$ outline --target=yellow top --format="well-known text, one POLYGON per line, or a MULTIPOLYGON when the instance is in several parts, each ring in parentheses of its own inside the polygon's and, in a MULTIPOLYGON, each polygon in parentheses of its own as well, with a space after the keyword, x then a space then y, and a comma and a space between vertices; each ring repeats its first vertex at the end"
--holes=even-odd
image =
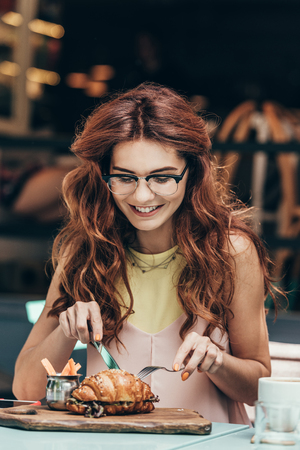
MULTIPOLYGON (((175 253, 178 248, 177 246, 165 252, 158 254, 142 254, 130 248, 127 253, 128 259, 127 267, 130 284, 134 300, 134 304, 133 308, 134 312, 128 319, 131 324, 143 331, 152 334, 159 332, 175 321, 183 312, 182 308, 178 305, 176 287, 180 273, 185 264, 185 259, 181 254, 175 253), (165 263, 158 267, 151 268, 161 263, 165 263), (174 253, 175 258, 171 259, 174 253)), ((129 306, 129 296, 126 289, 123 284, 119 282, 116 286, 125 304, 129 306)))

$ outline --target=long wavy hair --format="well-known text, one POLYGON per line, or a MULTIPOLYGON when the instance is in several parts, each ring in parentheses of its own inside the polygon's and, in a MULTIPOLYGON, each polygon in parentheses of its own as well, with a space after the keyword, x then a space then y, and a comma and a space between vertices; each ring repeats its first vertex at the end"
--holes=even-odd
POLYGON ((115 337, 120 343, 119 334, 125 321, 133 311, 133 299, 126 268, 126 247, 135 231, 133 227, 116 206, 112 196, 101 176, 109 172, 110 159, 114 148, 119 143, 144 139, 153 141, 172 148, 188 162, 189 172, 184 200, 174 216, 174 244, 178 245, 187 262, 180 275, 177 288, 178 300, 186 315, 186 319, 180 331, 182 339, 200 316, 207 321, 205 335, 210 336, 217 327, 223 335, 227 330, 230 307, 234 292, 235 268, 234 260, 230 255, 230 233, 242 234, 255 244, 264 275, 265 293, 271 293, 271 281, 268 269, 269 261, 266 251, 260 240, 248 224, 247 214, 242 213, 247 209, 226 194, 210 153, 211 145, 205 121, 195 113, 189 104, 182 96, 170 89, 156 84, 145 83, 125 93, 116 95, 110 100, 97 107, 78 131, 70 150, 81 160, 81 165, 67 175, 63 184, 63 196, 68 209, 67 223, 55 240, 53 248, 53 267, 61 266, 60 296, 54 303, 49 315, 56 316, 78 301, 96 301, 100 306, 104 327, 104 342, 109 342, 115 337), (130 302, 124 313, 124 305, 117 291, 115 282, 121 278, 129 294, 130 302))

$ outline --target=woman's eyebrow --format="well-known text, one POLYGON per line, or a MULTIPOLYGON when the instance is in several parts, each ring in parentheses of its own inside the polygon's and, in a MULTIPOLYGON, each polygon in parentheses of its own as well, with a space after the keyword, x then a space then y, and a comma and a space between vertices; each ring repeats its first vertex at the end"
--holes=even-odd
POLYGON ((119 171, 126 172, 133 174, 134 174, 134 172, 128 169, 122 168, 117 166, 113 166, 112 169, 115 170, 119 171))
MULTIPOLYGON (((179 169, 175 167, 171 166, 167 166, 159 169, 156 169, 150 172, 149 174, 158 173, 169 171, 178 171, 179 169)), ((115 170, 129 173, 133 174, 136 173, 128 169, 122 168, 117 166, 113 166, 112 169, 115 170)))
POLYGON ((150 174, 168 171, 178 171, 179 169, 175 167, 169 166, 165 167, 163 167, 163 168, 151 171, 150 174))

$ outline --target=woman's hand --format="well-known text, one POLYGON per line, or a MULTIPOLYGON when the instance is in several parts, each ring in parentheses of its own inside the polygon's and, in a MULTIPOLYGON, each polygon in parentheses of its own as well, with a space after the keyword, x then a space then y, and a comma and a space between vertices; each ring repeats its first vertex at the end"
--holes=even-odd
POLYGON ((94 339, 97 340, 102 340, 103 334, 103 325, 99 306, 96 301, 89 302, 77 302, 71 307, 70 307, 59 315, 59 323, 64 333, 68 338, 80 340, 82 343, 86 344, 90 341, 90 337, 87 323, 89 319, 92 326, 94 339), (98 339, 95 339, 96 335, 98 339))
POLYGON ((190 332, 185 338, 178 350, 175 357, 173 366, 176 371, 184 364, 185 368, 182 374, 182 380, 185 381, 196 369, 200 372, 207 372, 211 374, 216 373, 223 363, 223 352, 207 337, 202 336, 194 332, 190 332))

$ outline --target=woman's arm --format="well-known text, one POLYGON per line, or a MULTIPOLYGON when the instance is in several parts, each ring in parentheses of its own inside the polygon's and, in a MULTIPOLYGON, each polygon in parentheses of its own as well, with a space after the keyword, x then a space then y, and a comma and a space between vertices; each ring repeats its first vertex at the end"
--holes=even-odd
POLYGON ((93 328, 95 334, 99 333, 102 337, 102 325, 100 311, 98 304, 94 302, 87 303, 79 302, 60 315, 59 319, 47 316, 54 302, 59 296, 59 271, 57 271, 54 276, 50 286, 45 305, 40 317, 34 326, 28 338, 17 359, 15 367, 15 373, 13 383, 13 392, 16 397, 20 399, 38 400, 45 397, 45 391, 47 380, 47 375, 45 370, 41 363, 42 358, 47 358, 54 367, 57 372, 61 371, 69 358, 78 339, 80 339, 83 343, 87 343, 89 339, 87 327, 87 319, 93 320, 93 328))
MULTIPOLYGON (((174 363, 180 365, 192 350, 192 355, 184 371, 190 374, 199 366, 199 370, 206 373, 218 388, 228 396, 234 400, 252 405, 257 398, 258 378, 270 376, 271 368, 264 304, 264 286, 263 273, 255 247, 248 239, 235 235, 232 239, 233 248, 232 253, 236 262, 236 271, 235 290, 231 307, 234 317, 229 319, 228 332, 232 355, 220 351, 208 338, 191 333, 187 336, 177 353, 174 363)), ((187 379, 188 375, 183 374, 183 379, 187 379)))
POLYGON ((254 245, 242 237, 236 237, 232 239, 233 251, 236 263, 236 270, 235 291, 231 307, 234 317, 229 319, 229 338, 232 355, 224 355, 223 365, 220 369, 220 373, 210 376, 213 382, 232 399, 244 402, 253 405, 258 397, 258 378, 267 377, 271 375, 271 364, 269 350, 268 332, 266 322, 264 302, 264 284, 262 268, 254 245))

